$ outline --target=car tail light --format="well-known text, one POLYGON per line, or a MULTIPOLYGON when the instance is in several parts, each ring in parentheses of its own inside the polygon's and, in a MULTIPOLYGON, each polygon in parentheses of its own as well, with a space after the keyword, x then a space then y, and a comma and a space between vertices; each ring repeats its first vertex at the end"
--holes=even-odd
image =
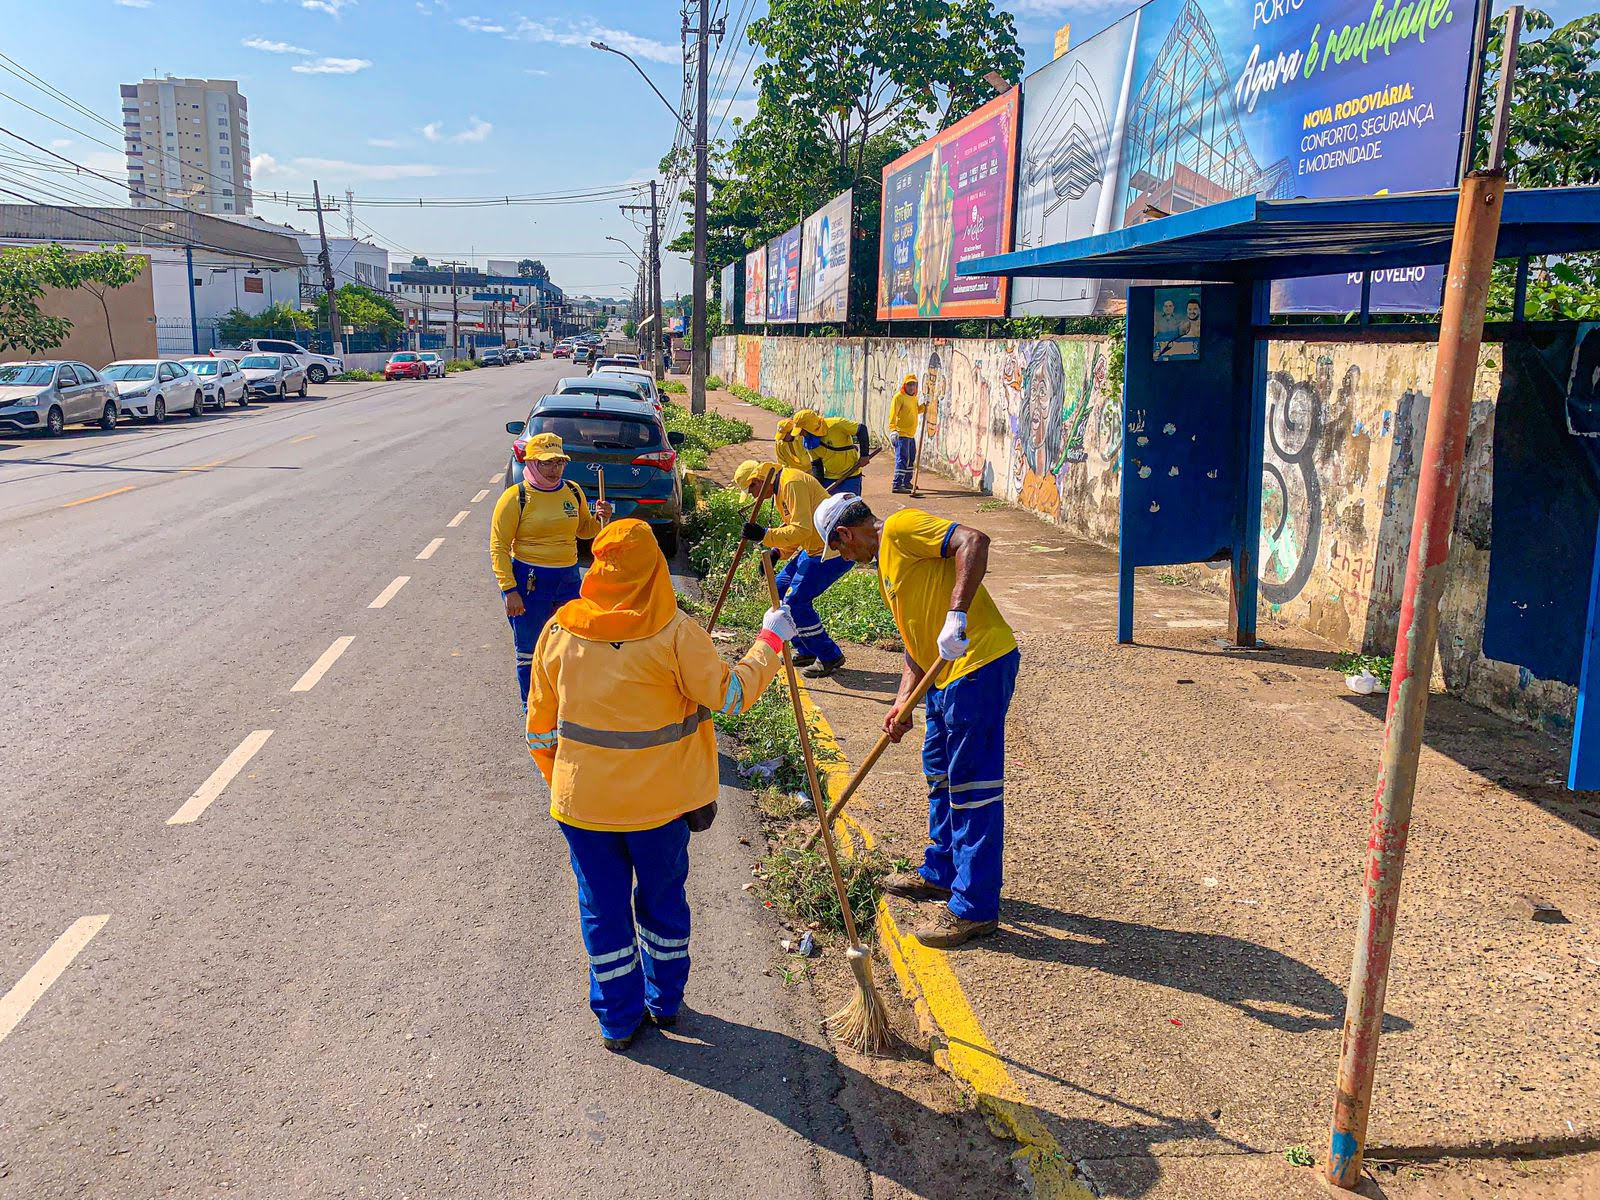
POLYGON ((677 453, 673 448, 641 455, 632 460, 631 466, 652 466, 664 470, 671 470, 675 465, 677 453))
POLYGON ((520 463, 525 462, 526 442, 522 439, 515 440, 512 448, 515 459, 520 463))
POLYGON ((639 505, 658 505, 667 503, 665 498, 640 498, 634 501, 639 505))

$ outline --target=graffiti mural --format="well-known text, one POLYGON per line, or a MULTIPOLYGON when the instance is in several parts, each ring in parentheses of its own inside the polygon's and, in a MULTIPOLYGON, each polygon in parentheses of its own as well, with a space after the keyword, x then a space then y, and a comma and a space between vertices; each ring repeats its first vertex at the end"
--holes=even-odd
POLYGON ((1266 390, 1266 445, 1263 460, 1261 540, 1259 552, 1261 596, 1271 605, 1280 605, 1298 596, 1311 576, 1320 540, 1322 518, 1320 489, 1313 459, 1317 446, 1323 396, 1313 383, 1297 380, 1282 371, 1269 374, 1266 390))

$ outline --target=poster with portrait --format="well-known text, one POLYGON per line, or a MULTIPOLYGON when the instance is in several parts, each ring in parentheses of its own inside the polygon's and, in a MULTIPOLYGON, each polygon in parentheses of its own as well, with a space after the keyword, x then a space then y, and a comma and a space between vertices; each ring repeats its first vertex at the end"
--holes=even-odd
POLYGON ((768 323, 777 324, 793 323, 797 320, 799 292, 800 225, 796 225, 767 243, 766 294, 766 319, 768 323))
POLYGON ((735 305, 739 273, 739 264, 735 262, 726 265, 719 274, 720 306, 721 325, 725 329, 732 329, 734 321, 735 305))
POLYGON ((746 254, 744 266, 745 289, 744 322, 747 327, 764 324, 766 320, 767 249, 764 245, 746 254))
POLYGON ((1154 290, 1154 338, 1152 355, 1155 361, 1192 361, 1200 358, 1200 340, 1202 317, 1201 289, 1197 287, 1161 287, 1154 290))
POLYGON ((847 316, 853 198, 853 190, 847 190, 807 217, 802 224, 799 305, 799 320, 803 323, 843 323, 847 316))

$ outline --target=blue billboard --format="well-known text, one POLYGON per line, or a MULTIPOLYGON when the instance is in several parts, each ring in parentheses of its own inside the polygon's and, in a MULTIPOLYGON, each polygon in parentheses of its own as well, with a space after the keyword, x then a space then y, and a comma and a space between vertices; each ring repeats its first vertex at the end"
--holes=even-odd
MULTIPOLYGON (((1024 83, 1014 247, 1020 250, 1110 231, 1248 193, 1271 198, 1353 196, 1454 187, 1458 182, 1479 0, 1153 0, 1028 78, 1024 83)), ((1121 311, 1121 289, 1091 281, 1018 280, 1011 305, 1013 314, 1081 315, 1121 311)), ((1282 311, 1343 312, 1359 308, 1360 278, 1356 275, 1285 281, 1274 289, 1274 307, 1282 311)), ((1374 311, 1422 311, 1439 306, 1441 271, 1418 268, 1373 279, 1374 311)))

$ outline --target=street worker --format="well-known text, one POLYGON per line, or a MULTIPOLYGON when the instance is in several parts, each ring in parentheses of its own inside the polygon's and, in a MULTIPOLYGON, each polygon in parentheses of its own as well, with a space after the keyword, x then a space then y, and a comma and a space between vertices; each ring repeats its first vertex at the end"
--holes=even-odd
POLYGON ((865 426, 848 418, 828 419, 809 409, 796 411, 793 421, 794 430, 799 433, 809 459, 808 466, 815 477, 829 492, 861 495, 863 486, 861 461, 870 450, 865 426))
POLYGON ((885 719, 884 730, 897 743, 912 726, 909 698, 926 669, 941 660, 947 665, 928 694, 922 764, 929 788, 929 845, 919 871, 892 874, 883 884, 885 892, 915 900, 944 902, 935 918, 913 931, 923 945, 946 949, 994 932, 998 924, 1003 850, 1004 724, 1021 662, 1014 635, 982 583, 987 567, 989 537, 977 530, 917 509, 905 508, 879 522, 866 504, 853 496, 834 495, 817 508, 814 527, 829 549, 856 563, 877 561, 881 591, 906 648, 898 698, 885 719))
POLYGON ((678 607, 665 560, 647 523, 628 518, 608 526, 593 542, 593 561, 578 598, 562 606, 538 643, 526 727, 529 751, 551 790, 551 813, 567 841, 577 885, 582 938, 588 955, 590 1003, 607 1049, 624 1051, 649 1019, 662 1028, 676 1023, 689 970, 690 914, 685 892, 690 832, 706 828, 715 814, 719 767, 711 713, 742 714, 751 708, 778 673, 783 643, 793 638, 794 622, 782 607, 768 610, 756 642, 736 666, 725 664, 705 630, 678 607))
POLYGON ((527 437, 518 453, 523 465, 522 478, 513 486, 505 489, 495 506, 490 533, 491 564, 503 597, 505 611, 513 633, 518 686, 524 708, 527 703, 532 655, 541 632, 557 608, 579 595, 578 540, 593 538, 612 514, 612 505, 603 501, 595 505, 592 514, 584 492, 577 484, 562 477, 569 459, 558 434, 542 433, 527 437))
POLYGON ((776 562, 794 552, 775 577, 783 604, 792 613, 797 626, 794 663, 809 678, 823 678, 836 672, 846 661, 842 650, 827 633, 814 606, 816 599, 854 566, 840 555, 826 557, 813 523, 813 515, 827 495, 814 477, 800 470, 747 459, 734 472, 734 484, 754 497, 767 493, 776 484, 774 499, 782 524, 769 529, 753 519, 743 527, 744 538, 770 550, 776 562))
POLYGON ((775 436, 775 457, 781 466, 797 469, 808 474, 812 474, 812 460, 804 445, 801 433, 794 428, 793 418, 783 418, 778 424, 775 436))
POLYGON ((912 489, 919 419, 927 410, 927 403, 918 401, 918 382, 916 374, 907 374, 899 389, 891 399, 889 413, 889 430, 894 446, 894 468, 892 491, 896 493, 909 493, 912 489))

